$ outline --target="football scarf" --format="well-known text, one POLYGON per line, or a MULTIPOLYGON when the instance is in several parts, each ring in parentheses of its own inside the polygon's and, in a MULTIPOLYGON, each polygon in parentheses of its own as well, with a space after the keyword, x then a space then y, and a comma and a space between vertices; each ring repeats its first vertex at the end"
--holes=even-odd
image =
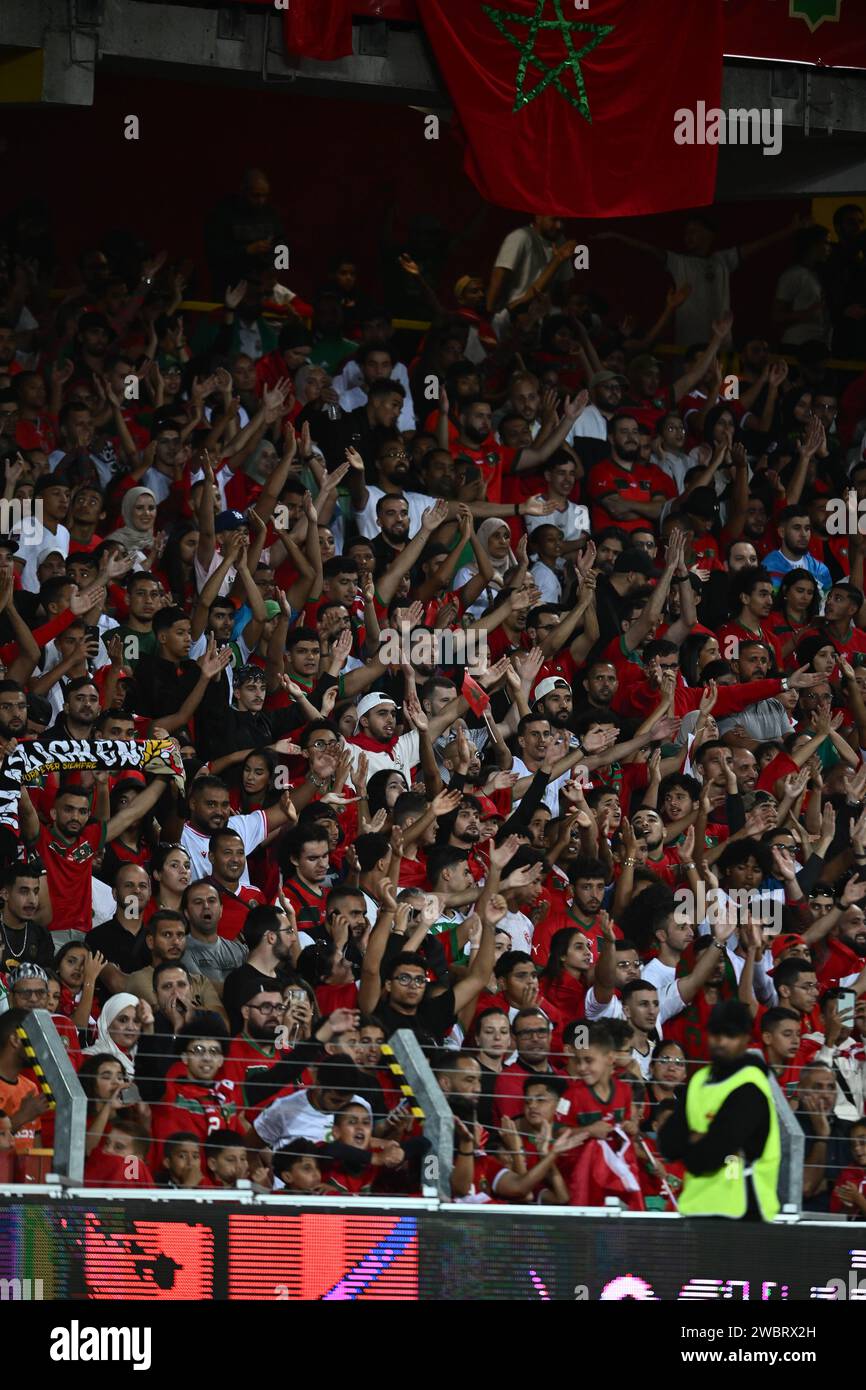
POLYGON ((46 742, 32 741, 21 743, 4 758, 0 770, 0 824, 17 835, 19 830, 18 804, 22 787, 47 773, 102 769, 118 772, 128 768, 168 771, 183 785, 184 770, 174 739, 150 739, 137 741, 57 739, 46 742))

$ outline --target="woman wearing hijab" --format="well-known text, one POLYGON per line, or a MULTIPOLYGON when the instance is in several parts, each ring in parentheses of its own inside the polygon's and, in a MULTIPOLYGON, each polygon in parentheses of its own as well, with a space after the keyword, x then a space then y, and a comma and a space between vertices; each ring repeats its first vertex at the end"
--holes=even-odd
POLYGON ((97 1025, 97 1035, 93 1044, 84 1050, 84 1056, 110 1054, 121 1063, 128 1078, 133 1078, 135 1069, 135 1055, 142 1028, 140 1009, 141 1001, 134 994, 120 993, 111 997, 102 1009, 97 1025))
POLYGON ((123 497, 121 509, 124 525, 110 535, 108 539, 123 545, 128 552, 141 551, 145 556, 149 555, 155 544, 154 529, 157 507, 157 498, 151 489, 139 486, 129 490, 123 497))
MULTIPOLYGON (((511 533, 507 522, 498 518, 487 518, 477 530, 477 540, 480 548, 487 553, 493 572, 490 581, 476 600, 465 612, 473 618, 480 617, 495 601, 506 585, 506 577, 519 563, 511 547, 511 533)), ((463 567, 454 578, 453 585, 455 591, 460 590, 465 583, 479 572, 475 565, 463 567)))

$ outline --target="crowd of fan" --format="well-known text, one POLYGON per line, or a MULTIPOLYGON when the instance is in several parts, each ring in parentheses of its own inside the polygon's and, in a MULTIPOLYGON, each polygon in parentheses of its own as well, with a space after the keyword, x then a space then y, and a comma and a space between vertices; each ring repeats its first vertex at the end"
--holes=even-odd
POLYGON ((754 1016, 754 1044, 806 1132, 805 1206, 862 1219, 866 1209, 866 622, 862 535, 835 522, 866 497, 866 374, 834 375, 828 352, 856 349, 865 312, 862 213, 841 208, 831 247, 825 228, 792 228, 750 246, 716 251, 706 218, 687 221, 684 255, 629 242, 622 256, 660 256, 673 281, 653 326, 616 320, 556 218, 540 217, 506 237, 488 277, 470 270, 445 294, 433 248, 419 235, 389 261, 388 292, 431 327, 409 332, 369 298, 349 257, 304 301, 268 267, 282 232, 263 174, 253 171, 207 225, 213 286, 225 302, 214 313, 182 314, 185 270, 166 255, 85 253, 74 291, 52 295, 52 265, 38 217, 10 219, 0 281, 0 457, 8 530, 0 539, 0 748, 4 759, 23 741, 174 738, 184 769, 51 771, 28 783, 5 835, 0 944, 0 1154, 6 1179, 26 1173, 52 1143, 54 1116, 24 1053, 26 1010, 49 1010, 88 1098, 85 1181, 100 1186, 232 1187, 241 1179, 285 1193, 420 1193, 436 1166, 422 1113, 393 1070, 387 1042, 401 1028, 416 1035, 455 1117, 451 1192, 461 1200, 675 1207, 684 1169, 662 1155, 690 1070, 708 1060, 707 1019, 719 1001, 741 1000, 754 1016), (736 336, 730 278, 743 258, 792 237, 794 261, 778 280, 769 339, 736 336))

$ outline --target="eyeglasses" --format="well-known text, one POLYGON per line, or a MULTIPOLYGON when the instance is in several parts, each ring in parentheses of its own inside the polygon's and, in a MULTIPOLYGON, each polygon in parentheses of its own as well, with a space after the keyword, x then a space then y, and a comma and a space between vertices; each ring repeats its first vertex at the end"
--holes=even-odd
POLYGON ((221 1047, 210 1047, 200 1044, 190 1046, 189 1050, 190 1054, 197 1057, 213 1057, 218 1058, 223 1056, 221 1047))
POLYGON ((526 1038, 544 1038, 548 1036, 549 1032, 549 1027, 541 1027, 533 1029, 524 1029, 514 1033, 515 1039, 519 1041, 526 1038))
POLYGON ((283 1012, 286 1006, 281 1002, 278 1004, 267 1002, 259 1005, 251 1004, 247 1006, 260 1012, 266 1015, 270 1015, 283 1012))
POLYGON ((320 739, 309 745, 310 749, 317 751, 336 746, 339 742, 339 740, 335 739, 326 740, 320 739))
POLYGON ((14 988, 13 993, 17 998, 30 1000, 34 1000, 47 997, 47 988, 36 989, 32 990, 23 990, 19 988, 14 988))
POLYGON ((401 986, 415 988, 422 988, 427 985, 427 980, 425 976, 418 976, 402 973, 394 976, 393 980, 401 986))

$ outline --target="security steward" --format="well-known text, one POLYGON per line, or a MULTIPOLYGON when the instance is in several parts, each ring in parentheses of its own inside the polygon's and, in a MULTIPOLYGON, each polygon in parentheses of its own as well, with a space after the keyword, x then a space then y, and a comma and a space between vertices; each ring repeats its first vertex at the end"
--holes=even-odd
POLYGON ((759 1054, 749 1051, 754 1020, 746 1005, 734 999, 714 1005, 707 1026, 711 1064, 694 1073, 672 1116, 658 1134, 658 1146, 663 1158, 683 1161, 687 1171, 678 1206, 683 1216, 712 1216, 751 1221, 772 1221, 780 1210, 777 1187, 781 1156, 779 1126, 765 1061, 759 1054))

